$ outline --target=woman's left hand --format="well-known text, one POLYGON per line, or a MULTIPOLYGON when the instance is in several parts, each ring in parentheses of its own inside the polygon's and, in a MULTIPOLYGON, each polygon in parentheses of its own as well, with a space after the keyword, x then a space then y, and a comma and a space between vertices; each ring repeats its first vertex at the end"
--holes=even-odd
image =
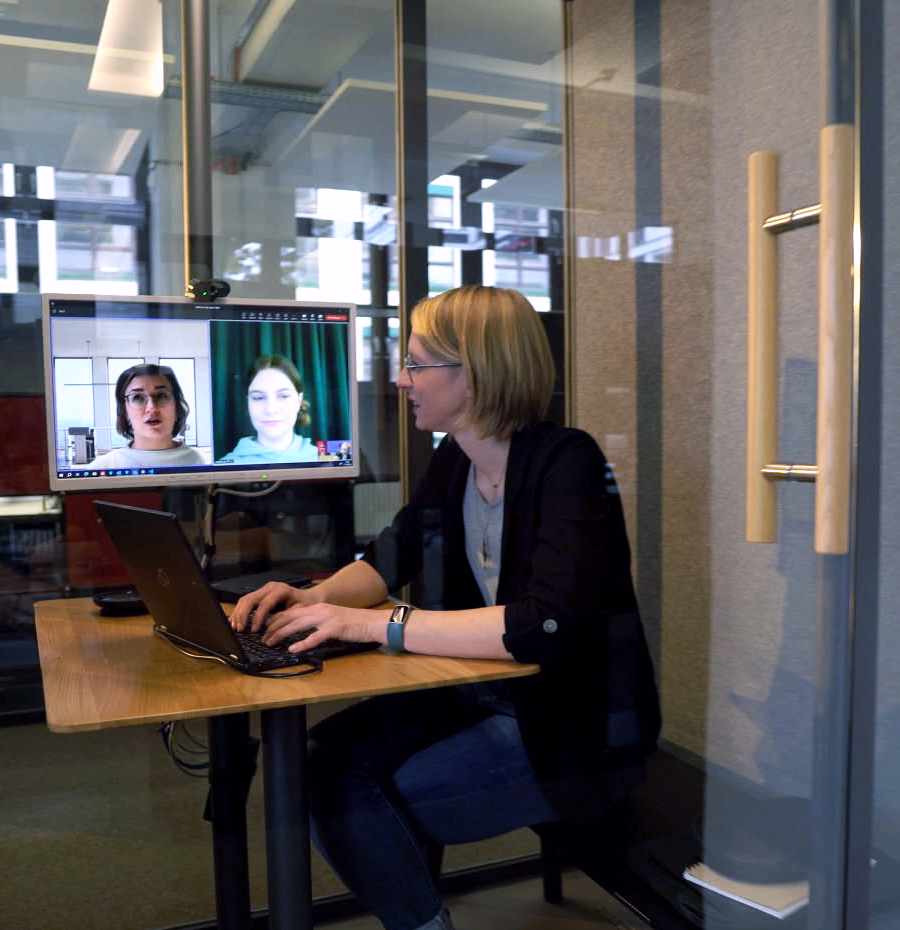
POLYGON ((377 642, 384 644, 386 640, 386 627, 389 613, 379 609, 367 609, 346 607, 325 603, 319 603, 306 606, 295 605, 269 616, 263 636, 264 641, 273 646, 288 637, 313 627, 313 631, 301 641, 290 646, 289 651, 302 652, 315 647, 327 639, 337 639, 356 642, 377 642))

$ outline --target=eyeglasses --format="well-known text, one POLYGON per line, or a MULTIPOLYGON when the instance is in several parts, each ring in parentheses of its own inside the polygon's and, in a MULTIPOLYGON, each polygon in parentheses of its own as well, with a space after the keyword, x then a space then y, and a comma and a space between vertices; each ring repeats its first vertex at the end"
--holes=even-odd
POLYGON ((403 361, 403 366, 412 379, 414 372, 422 369, 439 368, 445 368, 462 367, 462 362, 424 363, 415 363, 410 355, 406 355, 403 361))
POLYGON ((134 408, 143 409, 147 406, 148 401, 152 398, 155 407, 159 407, 168 406, 174 402, 173 393, 168 390, 162 389, 150 394, 140 391, 135 391, 124 396, 128 405, 134 408))

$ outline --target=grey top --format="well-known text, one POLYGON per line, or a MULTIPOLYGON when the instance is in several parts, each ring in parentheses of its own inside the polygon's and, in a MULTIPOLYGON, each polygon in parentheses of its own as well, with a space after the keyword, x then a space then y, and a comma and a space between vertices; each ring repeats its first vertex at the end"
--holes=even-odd
POLYGON ((500 555, 503 525, 503 497, 492 503, 486 501, 477 488, 474 477, 475 470, 471 465, 463 498, 463 516, 465 528, 466 552, 471 569, 487 606, 495 606, 500 569, 500 555))
MULTIPOLYGON (((463 513, 467 560, 487 606, 495 606, 500 572, 502 534, 504 518, 504 501, 503 497, 490 504, 482 496, 475 483, 475 468, 470 465, 463 500, 463 513)), ((462 687, 471 698, 494 713, 515 716, 515 710, 509 699, 506 683, 502 682, 484 682, 462 687)))
POLYGON ((85 467, 93 469, 128 468, 150 468, 185 465, 204 464, 204 459, 197 449, 180 442, 171 448, 162 450, 152 450, 136 449, 129 445, 113 449, 98 456, 85 467))

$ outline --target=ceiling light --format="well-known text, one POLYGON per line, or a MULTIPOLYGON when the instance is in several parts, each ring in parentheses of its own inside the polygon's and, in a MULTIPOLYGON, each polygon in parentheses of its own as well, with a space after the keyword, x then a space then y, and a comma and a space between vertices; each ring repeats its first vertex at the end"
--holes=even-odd
POLYGON ((160 96, 164 88, 162 22, 162 5, 160 0, 109 0, 88 86, 90 90, 154 97, 160 96))

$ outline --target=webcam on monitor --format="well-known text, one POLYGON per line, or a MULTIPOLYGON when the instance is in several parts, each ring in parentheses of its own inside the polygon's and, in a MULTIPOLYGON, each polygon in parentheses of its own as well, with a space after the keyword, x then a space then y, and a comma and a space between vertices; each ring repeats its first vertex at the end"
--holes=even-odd
POLYGON ((227 281, 220 279, 209 279, 191 278, 185 289, 185 296, 197 300, 213 301, 218 299, 227 297, 230 293, 230 286, 227 281))

